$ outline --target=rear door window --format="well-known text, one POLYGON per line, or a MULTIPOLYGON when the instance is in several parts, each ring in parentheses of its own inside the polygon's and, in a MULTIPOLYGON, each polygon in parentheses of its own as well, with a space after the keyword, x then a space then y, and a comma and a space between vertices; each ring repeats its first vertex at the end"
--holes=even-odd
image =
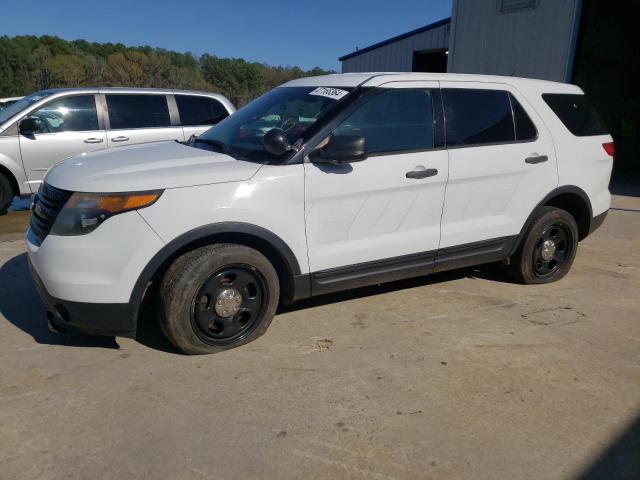
POLYGON ((171 126, 169 111, 167 101, 165 95, 151 94, 107 94, 106 99, 111 129, 125 129, 148 128, 167 127, 171 126))
POLYGON ((93 131, 99 129, 95 98, 93 94, 89 95, 84 95, 72 96, 53 101, 28 116, 35 118, 39 126, 39 133, 51 133, 77 131, 93 131))
POLYGON ((469 89, 446 89, 442 89, 445 116, 447 146, 467 146, 497 143, 506 143, 515 141, 515 129, 509 96, 508 92, 499 90, 469 89))
POLYGON ((434 142, 432 99, 431 91, 427 89, 403 89, 399 88, 385 90, 368 101, 345 120, 334 130, 334 135, 354 135, 366 137, 368 152, 372 154, 395 153, 433 148, 434 142))
POLYGON ((190 95, 175 95, 175 97, 180 117, 180 122, 182 126, 212 125, 216 124, 229 115, 225 107, 217 100, 211 97, 190 95))
POLYGON ((600 116, 586 96, 578 94, 542 94, 543 99, 572 134, 578 136, 588 136, 607 135, 608 131, 600 116))

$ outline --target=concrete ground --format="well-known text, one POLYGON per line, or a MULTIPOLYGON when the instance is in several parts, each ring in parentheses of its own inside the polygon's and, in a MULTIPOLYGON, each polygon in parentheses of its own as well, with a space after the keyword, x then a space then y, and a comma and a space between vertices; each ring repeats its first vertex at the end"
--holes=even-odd
POLYGON ((221 479, 225 478, 522 479, 640 479, 640 198, 618 197, 603 227, 581 245, 572 271, 562 282, 544 286, 516 286, 488 269, 471 269, 340 294, 298 304, 279 313, 266 335, 254 343, 218 355, 189 357, 176 354, 146 318, 140 340, 53 335, 47 331, 40 302, 28 276, 23 243, 19 238, 28 214, 15 211, 0 219, 0 479, 99 479, 124 478, 221 479))

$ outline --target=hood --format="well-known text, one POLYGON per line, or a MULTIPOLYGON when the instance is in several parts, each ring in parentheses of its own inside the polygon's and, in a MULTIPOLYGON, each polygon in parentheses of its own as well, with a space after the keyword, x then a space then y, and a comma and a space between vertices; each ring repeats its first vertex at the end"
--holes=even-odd
POLYGON ((54 166, 46 175, 45 181, 55 187, 69 191, 92 192, 121 192, 151 190, 230 182, 248 180, 259 170, 261 164, 237 160, 227 155, 186 146, 173 141, 122 147, 91 153, 85 153, 65 159, 54 166))

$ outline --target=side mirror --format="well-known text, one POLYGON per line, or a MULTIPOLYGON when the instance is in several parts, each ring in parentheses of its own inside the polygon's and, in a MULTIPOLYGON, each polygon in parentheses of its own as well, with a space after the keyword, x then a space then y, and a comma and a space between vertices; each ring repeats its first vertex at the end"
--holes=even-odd
POLYGON ((33 117, 26 117, 19 122, 18 126, 20 134, 28 135, 32 135, 40 131, 40 120, 33 117))
POLYGON ((325 163, 336 164, 356 162, 362 161, 366 159, 368 155, 366 138, 361 136, 343 135, 331 136, 328 143, 320 149, 316 150, 313 161, 319 163, 325 163))
POLYGON ((268 131, 263 137, 262 142, 264 147, 267 152, 275 156, 279 156, 293 149, 293 148, 289 142, 286 132, 279 128, 275 128, 268 131))

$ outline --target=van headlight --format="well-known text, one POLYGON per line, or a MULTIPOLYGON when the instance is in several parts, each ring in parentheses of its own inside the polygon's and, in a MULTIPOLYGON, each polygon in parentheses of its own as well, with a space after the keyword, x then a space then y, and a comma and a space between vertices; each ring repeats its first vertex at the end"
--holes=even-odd
POLYGON ((91 232, 109 218, 118 214, 147 207, 157 201, 163 190, 153 191, 109 194, 97 193, 73 193, 58 215, 51 230, 50 234, 65 236, 83 235, 91 232))

